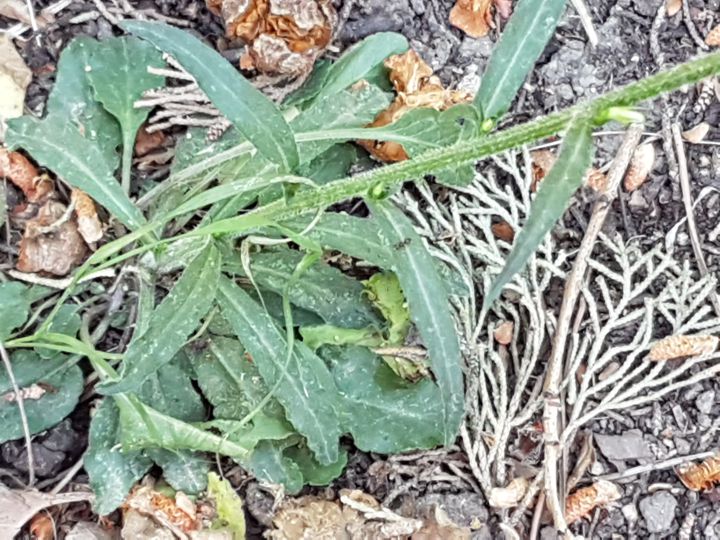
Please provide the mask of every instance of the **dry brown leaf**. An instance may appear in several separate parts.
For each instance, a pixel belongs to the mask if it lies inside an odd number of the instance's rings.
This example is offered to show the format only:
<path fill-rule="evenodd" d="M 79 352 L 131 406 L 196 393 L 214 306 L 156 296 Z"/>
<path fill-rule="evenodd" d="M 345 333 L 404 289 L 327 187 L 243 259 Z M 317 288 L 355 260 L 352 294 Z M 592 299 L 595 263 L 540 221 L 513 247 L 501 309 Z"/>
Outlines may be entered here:
<path fill-rule="evenodd" d="M 709 32 L 705 39 L 705 43 L 711 47 L 715 47 L 720 46 L 720 25 L 717 25 Z"/>
<path fill-rule="evenodd" d="M 26 90 L 32 78 L 32 73 L 7 35 L 0 35 L 0 142 L 4 141 L 4 136 L 6 128 L 6 120 L 22 116 Z"/>
<path fill-rule="evenodd" d="M 632 192 L 639 188 L 646 180 L 653 168 L 655 160 L 655 151 L 653 143 L 644 143 L 636 148 L 625 176 L 624 179 L 624 187 L 627 192 Z"/>
<path fill-rule="evenodd" d="M 494 25 L 491 9 L 493 4 L 493 0 L 457 0 L 450 13 L 449 20 L 450 23 L 472 37 L 478 38 L 486 36 Z"/>
<path fill-rule="evenodd" d="M 693 463 L 682 465 L 676 469 L 676 474 L 687 488 L 693 491 L 702 491 L 711 488 L 720 481 L 720 456 L 712 456 L 699 464 Z"/>
<path fill-rule="evenodd" d="M 654 344 L 650 350 L 647 359 L 653 361 L 665 361 L 688 357 L 710 354 L 716 350 L 720 340 L 717 336 L 703 335 L 686 336 L 684 335 L 677 335 L 668 337 Z"/>
<path fill-rule="evenodd" d="M 87 252 L 87 247 L 80 234 L 76 223 L 71 219 L 64 204 L 50 200 L 41 207 L 36 217 L 27 222 L 23 237 L 20 242 L 20 250 L 16 269 L 22 272 L 36 273 L 40 272 L 60 276 L 66 275 L 75 267 L 81 263 Z"/>
<path fill-rule="evenodd" d="M 82 191 L 74 188 L 71 193 L 71 201 L 74 207 L 78 231 L 88 245 L 97 242 L 103 238 L 103 229 L 94 202 L 87 194 Z"/>
<path fill-rule="evenodd" d="M 515 232 L 511 225 L 504 221 L 500 221 L 491 225 L 491 231 L 495 237 L 508 243 L 512 243 L 514 239 Z"/>
<path fill-rule="evenodd" d="M 598 169 L 593 168 L 587 173 L 585 184 L 591 189 L 599 193 L 603 193 L 607 188 L 608 179 L 606 175 Z"/>
<path fill-rule="evenodd" d="M 565 511 L 565 517 L 568 524 L 573 523 L 588 516 L 597 506 L 604 506 L 618 500 L 622 495 L 618 487 L 609 481 L 599 480 L 590 486 L 579 489 L 567 497 Z"/>
<path fill-rule="evenodd" d="M 701 122 L 690 129 L 683 132 L 682 133 L 683 138 L 687 141 L 693 144 L 697 144 L 703 141 L 706 137 L 710 129 L 710 125 L 706 122 Z"/>
<path fill-rule="evenodd" d="M 215 13 L 222 16 L 225 21 L 227 35 L 231 38 L 239 38 L 248 44 L 248 56 L 243 58 L 243 69 L 256 68 L 264 73 L 297 76 L 309 73 L 316 59 L 328 46 L 336 20 L 336 13 L 330 0 L 207 0 L 208 7 Z"/>
<path fill-rule="evenodd" d="M 527 491 L 529 484 L 528 480 L 519 476 L 509 483 L 506 487 L 500 488 L 493 488 L 490 492 L 488 499 L 489 505 L 496 508 L 511 508 L 518 505 Z"/>
<path fill-rule="evenodd" d="M 160 147 L 165 143 L 166 137 L 163 131 L 160 130 L 148 133 L 145 126 L 142 126 L 137 135 L 134 148 L 134 152 L 136 156 L 144 156 Z"/>
<path fill-rule="evenodd" d="M 682 7 L 683 0 L 666 0 L 666 12 L 668 17 L 672 17 L 680 11 Z"/>
<path fill-rule="evenodd" d="M 495 341 L 502 345 L 507 345 L 511 343 L 513 337 L 514 323 L 511 321 L 505 321 L 498 325 L 494 330 L 493 334 Z"/>
<path fill-rule="evenodd" d="M 457 104 L 466 103 L 472 100 L 472 95 L 466 92 L 443 89 L 440 79 L 432 74 L 432 70 L 412 48 L 403 54 L 390 56 L 383 64 L 389 69 L 389 77 L 398 95 L 388 108 L 380 113 L 368 127 L 380 127 L 393 123 L 409 111 L 416 108 L 432 108 L 439 111 L 445 110 Z M 405 161 L 409 157 L 400 143 L 388 141 L 365 141 L 357 141 L 376 158 L 386 162 Z"/>
<path fill-rule="evenodd" d="M 36 203 L 42 202 L 53 192 L 54 188 L 53 182 L 46 175 L 40 175 L 36 167 L 23 155 L 17 152 L 10 152 L 4 148 L 0 148 L 0 178 L 5 177 L 20 189 L 21 189 L 29 202 Z"/>

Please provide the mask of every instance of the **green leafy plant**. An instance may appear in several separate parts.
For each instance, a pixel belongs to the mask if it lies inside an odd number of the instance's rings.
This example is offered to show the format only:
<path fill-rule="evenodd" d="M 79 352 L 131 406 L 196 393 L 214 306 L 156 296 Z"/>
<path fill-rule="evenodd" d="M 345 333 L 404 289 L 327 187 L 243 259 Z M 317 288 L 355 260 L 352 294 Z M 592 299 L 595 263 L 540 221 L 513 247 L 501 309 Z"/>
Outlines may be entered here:
<path fill-rule="evenodd" d="M 73 285 L 43 309 L 53 306 L 39 325 L 25 322 L 35 301 L 15 284 L 0 285 L 0 295 L 18 309 L 0 317 L 0 335 L 8 349 L 30 348 L 57 354 L 53 382 L 65 389 L 62 408 L 33 422 L 33 430 L 49 428 L 79 397 L 76 362 L 85 356 L 102 381 L 96 390 L 104 397 L 93 418 L 85 464 L 96 493 L 96 510 L 105 514 L 118 506 L 130 488 L 155 462 L 173 487 L 193 493 L 207 489 L 207 452 L 228 456 L 267 481 L 281 483 L 293 494 L 305 484 L 325 484 L 341 473 L 347 461 L 346 434 L 364 451 L 389 453 L 452 444 L 462 421 L 464 398 L 460 347 L 450 311 L 450 296 L 468 292 L 454 271 L 433 257 L 391 195 L 405 182 L 432 174 L 442 183 L 468 182 L 479 159 L 565 131 L 566 136 L 557 164 L 539 189 L 530 215 L 492 292 L 484 299 L 486 309 L 524 263 L 564 210 L 592 158 L 591 131 L 627 107 L 720 71 L 720 54 L 709 55 L 569 109 L 498 132 L 491 132 L 543 49 L 564 9 L 564 0 L 538 3 L 522 0 L 490 62 L 474 104 L 453 107 L 447 111 L 413 110 L 396 123 L 379 128 L 364 128 L 390 101 L 383 59 L 407 49 L 406 39 L 396 34 L 378 34 L 354 46 L 334 63 L 322 61 L 306 85 L 279 107 L 270 102 L 217 53 L 189 34 L 162 24 L 133 21 L 121 23 L 133 37 L 103 41 L 78 39 L 63 51 L 56 84 L 43 120 L 25 117 L 10 122 L 7 142 L 24 150 L 70 184 L 87 192 L 129 231 L 98 249 L 74 275 Z M 179 145 L 169 179 L 148 188 L 136 205 L 129 196 L 128 150 L 145 115 L 131 108 L 129 98 L 162 81 L 139 72 L 139 66 L 158 65 L 159 57 L 149 44 L 174 56 L 233 125 L 221 139 L 210 144 L 197 129 Z M 125 352 L 107 354 L 94 348 L 101 334 L 91 335 L 89 318 L 68 330 L 59 324 L 81 278 L 134 260 L 139 281 L 134 332 Z M 347 177 L 359 153 L 349 142 L 359 139 L 392 140 L 404 145 L 412 159 Z M 422 369 L 407 378 L 386 346 L 403 349 L 414 324 L 425 352 Z M 333 211 L 331 206 L 356 197 L 363 198 L 371 215 L 362 218 Z M 342 271 L 337 254 L 367 263 L 362 271 Z M 37 359 L 15 352 L 12 359 L 19 371 Z M 178 276 L 155 308 L 159 284 Z M 225 500 L 224 490 L 213 479 L 209 489 Z M 114 176 L 121 162 L 116 148 L 122 147 L 121 184 Z M 19 420 L 4 406 L 8 425 Z"/>

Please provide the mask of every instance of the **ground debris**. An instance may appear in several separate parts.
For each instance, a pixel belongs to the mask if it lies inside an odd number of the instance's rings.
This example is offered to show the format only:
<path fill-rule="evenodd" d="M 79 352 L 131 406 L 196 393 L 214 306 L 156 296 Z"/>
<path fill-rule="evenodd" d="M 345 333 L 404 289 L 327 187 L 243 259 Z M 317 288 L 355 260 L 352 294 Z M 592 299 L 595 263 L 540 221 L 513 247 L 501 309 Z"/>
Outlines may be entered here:
<path fill-rule="evenodd" d="M 637 147 L 634 153 L 623 182 L 624 187 L 626 191 L 630 192 L 634 191 L 644 184 L 653 168 L 655 160 L 655 150 L 652 143 L 646 143 Z"/>
<path fill-rule="evenodd" d="M 0 35 L 0 95 L 3 99 L 0 99 L 0 142 L 4 141 L 4 135 L 6 127 L 5 120 L 22 116 L 26 90 L 32 79 L 32 73 L 16 50 L 10 38 L 5 35 Z M 5 2 L 0 3 L 0 7 L 7 7 Z"/>
<path fill-rule="evenodd" d="M 483 37 L 487 35 L 491 29 L 495 28 L 495 24 L 493 18 L 493 6 L 502 19 L 508 19 L 512 10 L 512 4 L 511 0 L 458 0 L 450 12 L 449 22 L 454 26 L 460 29 L 470 36 L 477 38 Z"/>
<path fill-rule="evenodd" d="M 87 194 L 82 191 L 74 188 L 71 193 L 71 201 L 75 212 L 78 231 L 88 245 L 98 242 L 103 236 L 103 229 L 94 202 Z"/>
<path fill-rule="evenodd" d="M 385 65 L 389 70 L 389 77 L 397 93 L 397 97 L 386 110 L 382 111 L 368 127 L 380 127 L 392 124 L 409 111 L 418 108 L 430 108 L 440 111 L 446 110 L 456 104 L 467 103 L 472 100 L 472 95 L 468 92 L 445 89 L 437 76 L 433 75 L 432 68 L 412 49 L 405 53 L 391 56 L 385 61 Z M 375 157 L 386 162 L 393 162 L 406 160 L 409 156 L 401 144 L 390 141 L 359 141 L 359 143 Z"/>
<path fill-rule="evenodd" d="M 640 432 L 635 430 L 629 430 L 620 435 L 613 435 L 595 434 L 594 439 L 601 453 L 608 459 L 612 461 L 634 460 L 641 459 L 648 459 L 653 457 L 651 450 Z"/>
<path fill-rule="evenodd" d="M 645 526 L 649 533 L 660 533 L 669 531 L 675 516 L 675 510 L 677 506 L 677 500 L 669 493 L 665 491 L 660 491 L 639 501 L 639 506 L 640 512 L 645 521 Z"/>
<path fill-rule="evenodd" d="M 45 175 L 40 175 L 36 167 L 21 153 L 8 151 L 4 148 L 0 148 L 0 177 L 5 177 L 22 191 L 29 202 L 34 203 L 39 203 L 44 201 L 54 190 L 54 183 Z"/>
<path fill-rule="evenodd" d="M 713 456 L 698 464 L 693 463 L 684 465 L 680 467 L 676 470 L 676 474 L 685 486 L 692 491 L 702 491 L 710 488 L 720 481 L 720 456 Z"/>
<path fill-rule="evenodd" d="M 648 355 L 648 359 L 652 361 L 663 361 L 709 354 L 713 353 L 716 349 L 720 340 L 717 336 L 705 335 L 686 336 L 684 335 L 669 336 L 653 345 Z"/>
<path fill-rule="evenodd" d="M 572 523 L 588 516 L 593 510 L 599 506 L 605 506 L 619 499 L 622 495 L 619 489 L 615 484 L 604 480 L 600 480 L 589 486 L 579 489 L 569 495 L 566 501 L 565 517 L 568 523 Z"/>
<path fill-rule="evenodd" d="M 41 207 L 36 217 L 27 222 L 24 234 L 21 240 L 19 257 L 16 267 L 18 271 L 29 273 L 46 273 L 58 276 L 63 276 L 67 274 L 75 267 L 80 264 L 87 253 L 87 247 L 75 221 L 71 220 L 67 207 L 59 202 L 50 200 Z"/>
<path fill-rule="evenodd" d="M 225 22 L 228 37 L 241 39 L 248 44 L 248 52 L 241 60 L 241 66 L 245 69 L 256 69 L 267 74 L 297 76 L 304 75 L 310 72 L 317 57 L 323 52 L 330 42 L 336 20 L 336 13 L 330 0 L 256 0 L 250 1 L 228 0 L 207 0 L 208 7 L 215 13 L 222 16 Z"/>

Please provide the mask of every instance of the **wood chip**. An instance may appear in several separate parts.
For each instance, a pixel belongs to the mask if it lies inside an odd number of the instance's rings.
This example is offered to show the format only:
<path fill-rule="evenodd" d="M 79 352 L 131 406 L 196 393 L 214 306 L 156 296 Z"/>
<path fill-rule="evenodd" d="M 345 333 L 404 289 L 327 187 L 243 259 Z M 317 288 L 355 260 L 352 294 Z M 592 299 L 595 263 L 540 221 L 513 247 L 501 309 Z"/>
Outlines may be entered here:
<path fill-rule="evenodd" d="M 676 474 L 685 486 L 692 491 L 703 491 L 712 487 L 720 481 L 720 456 L 713 456 L 698 464 L 693 463 L 682 465 L 676 469 Z"/>
<path fill-rule="evenodd" d="M 606 191 L 608 182 L 607 176 L 597 168 L 592 168 L 588 173 L 586 179 L 586 184 L 589 188 L 598 193 L 603 193 Z"/>
<path fill-rule="evenodd" d="M 682 8 L 683 0 L 666 0 L 666 12 L 668 17 L 672 17 L 678 13 Z"/>
<path fill-rule="evenodd" d="M 518 505 L 527 491 L 529 484 L 528 480 L 519 476 L 509 483 L 506 487 L 500 488 L 495 488 L 491 489 L 488 499 L 489 505 L 496 508 L 511 508 Z"/>
<path fill-rule="evenodd" d="M 710 129 L 710 125 L 706 122 L 701 122 L 690 129 L 683 132 L 682 133 L 683 138 L 687 141 L 693 144 L 697 144 L 703 141 L 706 137 Z"/>
<path fill-rule="evenodd" d="M 622 495 L 618 487 L 609 481 L 599 480 L 590 486 L 579 489 L 568 496 L 566 501 L 565 516 L 567 523 L 571 524 L 590 515 L 593 510 L 599 506 L 604 506 L 618 500 Z"/>
<path fill-rule="evenodd" d="M 78 231 L 80 233 L 87 244 L 92 244 L 102 239 L 103 235 L 103 229 L 102 224 L 97 214 L 97 210 L 93 201 L 87 194 L 82 191 L 74 188 L 71 193 L 71 200 L 74 206 Z"/>
<path fill-rule="evenodd" d="M 709 354 L 714 353 L 720 340 L 717 336 L 703 335 L 686 336 L 684 335 L 678 335 L 666 338 L 654 344 L 650 350 L 647 359 L 653 361 L 664 361 Z"/>
<path fill-rule="evenodd" d="M 652 143 L 645 143 L 637 147 L 634 153 L 623 182 L 624 187 L 627 192 L 632 192 L 636 190 L 644 184 L 653 168 L 655 160 L 655 150 Z"/>
<path fill-rule="evenodd" d="M 715 47 L 720 46 L 720 25 L 717 25 L 709 32 L 705 39 L 705 43 L 711 47 Z"/>
<path fill-rule="evenodd" d="M 498 325 L 495 329 L 493 334 L 495 341 L 502 345 L 507 345 L 511 343 L 513 337 L 514 323 L 511 321 L 505 321 Z"/>

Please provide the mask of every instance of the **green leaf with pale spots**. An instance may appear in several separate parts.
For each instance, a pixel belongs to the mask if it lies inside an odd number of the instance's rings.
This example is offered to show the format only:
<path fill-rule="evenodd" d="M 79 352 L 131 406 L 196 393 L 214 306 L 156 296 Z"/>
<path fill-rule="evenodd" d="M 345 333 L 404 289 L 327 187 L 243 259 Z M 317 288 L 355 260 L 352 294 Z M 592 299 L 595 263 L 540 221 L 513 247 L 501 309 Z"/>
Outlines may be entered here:
<path fill-rule="evenodd" d="M 454 442 L 464 414 L 464 392 L 460 348 L 447 292 L 433 263 L 433 259 L 409 219 L 398 209 L 387 201 L 367 201 L 379 227 L 381 241 L 391 252 L 392 268 L 398 278 L 409 308 L 412 320 L 419 332 L 428 354 L 428 362 L 439 388 L 443 413 L 444 444 L 448 445 Z"/>
<path fill-rule="evenodd" d="M 220 273 L 220 252 L 210 240 L 207 245 L 187 267 L 178 281 L 158 307 L 153 311 L 147 330 L 138 338 L 131 341 L 124 356 L 120 380 L 102 384 L 98 390 L 105 394 L 114 394 L 137 390 L 146 379 L 169 362 L 184 345 L 185 341 L 196 328 L 213 303 Z"/>
<path fill-rule="evenodd" d="M 28 291 L 26 286 L 18 282 L 4 282 L 0 284 L 0 312 L 0 341 L 7 339 L 15 329 L 23 325 L 28 318 L 30 306 L 30 301 L 27 294 Z"/>

